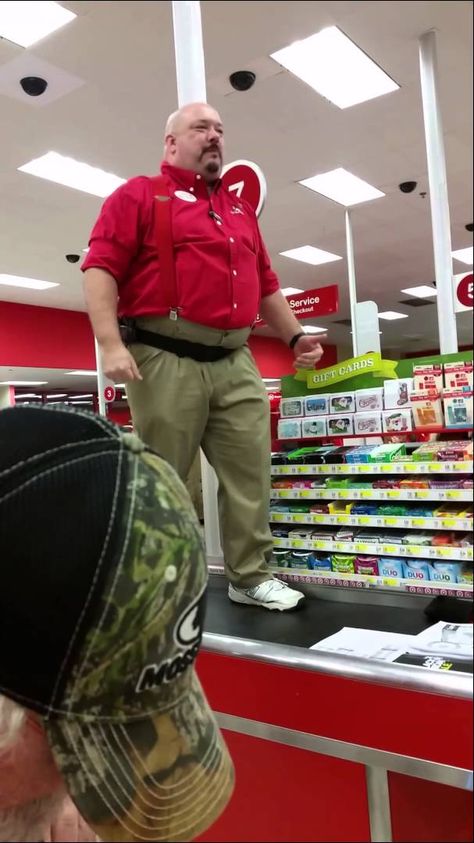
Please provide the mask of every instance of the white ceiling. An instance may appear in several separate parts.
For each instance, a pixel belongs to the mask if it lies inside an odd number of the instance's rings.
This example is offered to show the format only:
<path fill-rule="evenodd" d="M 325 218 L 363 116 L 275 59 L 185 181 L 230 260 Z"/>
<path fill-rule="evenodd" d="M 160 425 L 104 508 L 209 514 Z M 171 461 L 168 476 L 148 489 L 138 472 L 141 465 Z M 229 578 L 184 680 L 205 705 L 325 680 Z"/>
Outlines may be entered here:
<path fill-rule="evenodd" d="M 208 99 L 222 114 L 226 127 L 227 159 L 251 158 L 262 166 L 270 189 L 260 223 L 275 267 L 283 286 L 310 288 L 331 283 L 340 284 L 341 310 L 337 316 L 314 321 L 330 328 L 330 340 L 349 348 L 350 330 L 332 322 L 349 316 L 346 260 L 314 268 L 279 256 L 280 251 L 307 244 L 345 255 L 344 212 L 342 207 L 298 185 L 297 181 L 341 165 L 386 193 L 386 197 L 354 208 L 353 223 L 359 300 L 374 299 L 380 308 L 409 312 L 409 320 L 381 324 L 383 350 L 413 351 L 437 345 L 436 306 L 415 309 L 399 306 L 401 288 L 434 281 L 429 198 L 419 194 L 428 190 L 418 63 L 418 36 L 434 26 L 438 32 L 440 96 L 445 138 L 453 249 L 472 245 L 472 235 L 464 229 L 472 220 L 472 4 L 468 2 L 255 2 L 202 0 Z M 0 300 L 84 310 L 79 267 L 65 262 L 65 253 L 81 253 L 102 200 L 16 171 L 18 167 L 52 149 L 125 177 L 157 171 L 161 156 L 162 132 L 166 117 L 176 106 L 176 93 L 171 2 L 63 2 L 79 16 L 70 24 L 26 51 L 6 41 L 0 41 L 0 272 L 58 282 L 60 286 L 41 292 L 0 287 Z M 397 92 L 345 110 L 336 108 L 273 62 L 268 54 L 329 24 L 336 24 L 402 86 Z M 35 60 L 52 64 L 49 100 L 28 98 L 13 81 L 9 83 L 11 61 L 34 70 Z M 227 81 L 230 72 L 240 69 L 254 69 L 258 77 L 255 86 L 247 93 L 235 93 Z M 470 313 L 458 317 L 460 343 L 471 342 Z M 416 192 L 403 196 L 397 184 L 416 179 Z M 459 273 L 468 268 L 455 261 L 454 270 Z"/>

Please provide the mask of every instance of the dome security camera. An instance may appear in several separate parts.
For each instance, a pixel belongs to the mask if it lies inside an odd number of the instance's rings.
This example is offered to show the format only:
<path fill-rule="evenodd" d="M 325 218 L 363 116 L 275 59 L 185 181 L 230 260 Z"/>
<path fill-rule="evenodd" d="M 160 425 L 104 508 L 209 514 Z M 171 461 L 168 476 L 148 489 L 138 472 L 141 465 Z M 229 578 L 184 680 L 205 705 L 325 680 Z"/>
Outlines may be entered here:
<path fill-rule="evenodd" d="M 474 228 L 474 224 L 473 223 L 469 223 L 465 225 L 465 229 L 470 232 L 473 232 Z"/>
<path fill-rule="evenodd" d="M 49 83 L 43 78 L 35 76 L 27 76 L 20 79 L 20 84 L 24 92 L 28 95 L 34 97 L 42 95 L 45 91 Z"/>
<path fill-rule="evenodd" d="M 80 255 L 76 254 L 66 254 L 65 257 L 67 262 L 74 264 L 78 262 L 80 259 Z"/>
<path fill-rule="evenodd" d="M 246 70 L 241 70 L 232 73 L 229 77 L 229 81 L 234 89 L 241 92 L 249 90 L 254 84 L 256 80 L 256 75 L 252 71 Z"/>
<path fill-rule="evenodd" d="M 409 193 L 413 192 L 416 188 L 417 186 L 417 182 L 415 181 L 407 181 L 399 184 L 399 188 L 402 193 Z"/>

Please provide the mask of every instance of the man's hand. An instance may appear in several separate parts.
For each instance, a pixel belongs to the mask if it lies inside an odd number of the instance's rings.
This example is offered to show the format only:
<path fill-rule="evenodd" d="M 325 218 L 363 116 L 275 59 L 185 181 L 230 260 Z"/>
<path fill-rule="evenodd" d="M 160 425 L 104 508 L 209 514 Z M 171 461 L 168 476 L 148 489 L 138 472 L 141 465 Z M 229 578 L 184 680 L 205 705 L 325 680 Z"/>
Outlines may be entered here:
<path fill-rule="evenodd" d="M 124 344 L 120 342 L 109 347 L 101 347 L 101 354 L 102 364 L 105 375 L 116 383 L 138 380 L 143 380 L 133 357 Z"/>
<path fill-rule="evenodd" d="M 299 338 L 294 347 L 295 359 L 294 364 L 295 368 L 302 369 L 312 369 L 325 353 L 319 341 L 326 339 L 327 334 L 318 334 L 317 336 L 306 334 Z"/>
<path fill-rule="evenodd" d="M 95 843 L 100 840 L 95 833 L 85 822 L 70 798 L 66 797 L 55 819 L 47 830 L 44 839 L 45 843 Z"/>

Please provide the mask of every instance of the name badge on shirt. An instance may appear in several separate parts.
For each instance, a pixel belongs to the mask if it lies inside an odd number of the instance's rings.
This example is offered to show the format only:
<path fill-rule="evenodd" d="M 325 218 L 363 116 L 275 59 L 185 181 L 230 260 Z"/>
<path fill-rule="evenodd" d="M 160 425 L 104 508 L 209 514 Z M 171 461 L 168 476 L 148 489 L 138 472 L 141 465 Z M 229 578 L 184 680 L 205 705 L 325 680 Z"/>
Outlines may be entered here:
<path fill-rule="evenodd" d="M 180 190 L 176 190 L 174 193 L 175 196 L 180 199 L 187 202 L 196 202 L 197 200 L 196 196 L 188 192 Z"/>

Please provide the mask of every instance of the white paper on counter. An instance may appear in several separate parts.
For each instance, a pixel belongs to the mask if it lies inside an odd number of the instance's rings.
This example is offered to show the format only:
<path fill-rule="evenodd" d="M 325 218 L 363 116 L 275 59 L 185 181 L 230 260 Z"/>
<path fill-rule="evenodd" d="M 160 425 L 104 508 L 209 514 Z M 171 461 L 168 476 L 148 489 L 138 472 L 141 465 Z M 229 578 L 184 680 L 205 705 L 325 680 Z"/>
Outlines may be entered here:
<path fill-rule="evenodd" d="M 393 661 L 408 650 L 413 643 L 416 637 L 408 635 L 349 627 L 344 627 L 338 632 L 317 643 L 309 648 L 314 650 L 339 653 L 345 655 L 369 658 L 389 662 Z"/>
<path fill-rule="evenodd" d="M 412 654 L 441 657 L 463 661 L 473 661 L 473 625 L 469 623 L 459 624 L 440 621 L 416 635 L 412 637 L 407 651 Z"/>

